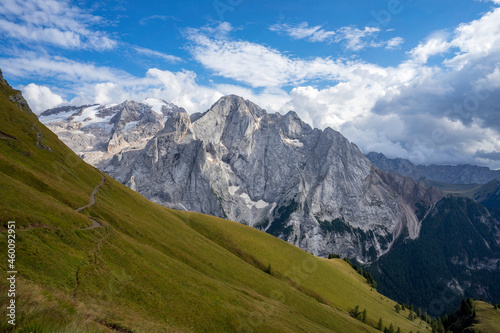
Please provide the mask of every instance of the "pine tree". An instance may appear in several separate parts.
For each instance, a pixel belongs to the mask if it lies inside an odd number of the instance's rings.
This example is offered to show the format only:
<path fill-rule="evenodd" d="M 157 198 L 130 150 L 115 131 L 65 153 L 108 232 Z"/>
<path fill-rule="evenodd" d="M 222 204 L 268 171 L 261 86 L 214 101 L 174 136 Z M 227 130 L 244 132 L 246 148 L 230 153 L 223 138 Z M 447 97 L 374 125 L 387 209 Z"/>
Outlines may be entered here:
<path fill-rule="evenodd" d="M 399 314 L 401 310 L 401 306 L 398 304 L 396 304 L 395 307 L 395 311 Z"/>
<path fill-rule="evenodd" d="M 367 312 L 366 309 L 364 309 L 362 314 L 361 317 L 361 321 L 365 323 L 366 321 Z"/>
<path fill-rule="evenodd" d="M 380 318 L 377 326 L 378 330 L 382 331 L 383 329 L 383 323 L 382 318 Z"/>
<path fill-rule="evenodd" d="M 416 313 L 418 318 L 421 318 L 422 316 L 421 308 L 419 307 L 418 306 L 417 311 Z"/>
<path fill-rule="evenodd" d="M 265 273 L 270 274 L 272 273 L 271 265 L 270 263 L 265 271 Z"/>
<path fill-rule="evenodd" d="M 394 328 L 392 323 L 391 323 L 388 330 L 389 333 L 394 333 Z"/>
<path fill-rule="evenodd" d="M 356 305 L 353 311 L 353 317 L 357 319 L 359 315 L 359 305 Z"/>

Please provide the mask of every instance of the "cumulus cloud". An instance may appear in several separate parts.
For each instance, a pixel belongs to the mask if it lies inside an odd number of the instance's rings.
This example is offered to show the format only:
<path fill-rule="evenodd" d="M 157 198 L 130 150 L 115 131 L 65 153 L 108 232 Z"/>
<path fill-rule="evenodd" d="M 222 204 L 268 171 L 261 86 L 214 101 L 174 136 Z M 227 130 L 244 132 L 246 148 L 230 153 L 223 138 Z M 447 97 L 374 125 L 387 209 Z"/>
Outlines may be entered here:
<path fill-rule="evenodd" d="M 446 41 L 446 36 L 443 34 L 436 34 L 429 38 L 425 42 L 421 43 L 416 47 L 409 52 L 409 53 L 413 60 L 421 64 L 425 64 L 431 56 L 444 53 L 450 49 L 451 45 L 450 43 Z"/>
<path fill-rule="evenodd" d="M 22 88 L 23 97 L 24 96 L 34 113 L 38 114 L 47 109 L 55 107 L 64 103 L 63 98 L 59 95 L 53 92 L 50 88 L 45 86 L 40 86 L 32 83 Z"/>
<path fill-rule="evenodd" d="M 190 112 L 198 112 L 207 110 L 214 102 L 223 95 L 212 88 L 201 86 L 196 83 L 196 74 L 190 71 L 171 72 L 154 68 L 147 71 L 148 82 L 155 83 L 155 87 L 148 88 L 146 92 L 154 97 L 161 97 L 178 105 L 183 107 Z"/>
<path fill-rule="evenodd" d="M 462 24 L 454 30 L 452 34 L 434 34 L 409 52 L 410 58 L 407 65 L 426 69 L 408 83 L 400 86 L 379 99 L 366 119 L 372 124 L 376 123 L 375 119 L 382 119 L 396 115 L 403 123 L 407 136 L 400 138 L 390 135 L 391 142 L 398 142 L 407 151 L 409 158 L 421 163 L 476 163 L 485 164 L 493 168 L 500 168 L 500 163 L 495 157 L 500 148 L 500 122 L 498 118 L 500 101 L 500 66 L 497 61 L 500 56 L 499 38 L 500 28 L 500 9 L 496 8 L 476 20 Z M 426 67 L 429 58 L 440 53 L 444 59 L 441 66 Z M 375 127 L 366 126 L 365 131 L 374 131 Z M 352 127 L 362 127 L 359 123 L 348 125 Z M 383 125 L 377 130 L 383 130 Z"/>
<path fill-rule="evenodd" d="M 94 103 L 107 105 L 105 104 L 117 103 L 117 101 L 122 101 L 128 98 L 128 94 L 119 86 L 115 83 L 109 82 L 99 83 L 94 86 Z"/>
<path fill-rule="evenodd" d="M 211 35 L 200 29 L 190 29 L 186 32 L 186 36 L 192 43 L 189 48 L 195 59 L 207 68 L 214 71 L 217 75 L 233 79 L 253 87 L 281 87 L 287 85 L 299 85 L 304 82 L 313 80 L 344 81 L 355 81 L 360 83 L 368 77 L 378 78 L 382 77 L 391 80 L 388 69 L 360 61 L 349 61 L 342 59 L 336 59 L 319 57 L 310 59 L 295 58 L 287 55 L 274 48 L 242 40 L 234 40 L 226 35 Z M 398 75 L 392 77 L 397 79 Z"/>

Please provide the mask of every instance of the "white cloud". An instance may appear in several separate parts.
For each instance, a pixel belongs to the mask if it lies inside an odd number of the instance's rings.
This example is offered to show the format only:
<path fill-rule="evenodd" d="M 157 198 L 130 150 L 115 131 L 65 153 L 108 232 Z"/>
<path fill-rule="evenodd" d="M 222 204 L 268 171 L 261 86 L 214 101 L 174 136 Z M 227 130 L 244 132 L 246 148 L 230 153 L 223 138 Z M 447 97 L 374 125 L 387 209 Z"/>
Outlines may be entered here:
<path fill-rule="evenodd" d="M 500 0 L 477 0 L 475 1 L 488 2 L 492 2 L 498 5 L 500 5 Z"/>
<path fill-rule="evenodd" d="M 26 53 L 22 56 L 7 58 L 0 58 L 0 68 L 6 73 L 14 77 L 23 78 L 27 78 L 34 77 L 38 78 L 49 77 L 57 80 L 61 82 L 93 82 L 117 80 L 125 81 L 133 77 L 131 75 L 123 71 L 87 63 L 83 63 L 57 56 L 55 57 L 43 56 L 39 56 L 33 53 Z"/>
<path fill-rule="evenodd" d="M 342 27 L 336 30 L 325 30 L 322 25 L 314 26 L 309 26 L 308 22 L 303 22 L 297 25 L 291 25 L 284 23 L 278 23 L 271 26 L 269 30 L 285 34 L 295 39 L 304 39 L 310 42 L 320 42 L 339 43 L 343 42 L 346 49 L 354 51 L 358 51 L 366 48 L 375 47 L 385 47 L 391 49 L 396 48 L 405 41 L 400 37 L 396 37 L 388 41 L 378 40 L 376 35 L 382 30 L 374 27 L 365 27 L 363 30 L 353 26 L 348 26 Z"/>
<path fill-rule="evenodd" d="M 55 107 L 64 103 L 63 98 L 59 95 L 51 91 L 50 87 L 40 86 L 32 83 L 22 88 L 23 97 L 25 97 L 33 112 L 38 114 L 47 109 Z"/>
<path fill-rule="evenodd" d="M 388 49 L 396 49 L 404 43 L 404 39 L 400 37 L 394 37 L 386 42 L 386 46 L 384 46 Z"/>
<path fill-rule="evenodd" d="M 479 19 L 466 24 L 462 24 L 455 30 L 453 39 L 449 45 L 459 49 L 458 55 L 446 61 L 445 64 L 452 67 L 459 68 L 471 62 L 491 56 L 497 56 L 500 52 L 500 8 L 497 8 L 485 14 Z"/>
<path fill-rule="evenodd" d="M 338 42 L 345 41 L 345 45 L 348 50 L 358 51 L 368 47 L 378 47 L 383 46 L 383 43 L 377 42 L 372 36 L 380 31 L 380 29 L 375 27 L 366 27 L 362 30 L 355 27 L 347 26 L 339 29 L 338 34 L 335 39 L 337 43 Z M 368 36 L 372 39 L 366 40 Z"/>
<path fill-rule="evenodd" d="M 269 29 L 276 32 L 280 33 L 284 33 L 288 35 L 294 39 L 306 39 L 311 42 L 321 42 L 331 40 L 331 37 L 336 34 L 334 31 L 330 31 L 322 29 L 322 26 L 316 26 L 310 27 L 307 22 L 302 22 L 296 26 L 292 26 L 287 24 L 276 24 L 272 25 Z"/>
<path fill-rule="evenodd" d="M 425 42 L 420 44 L 409 52 L 412 59 L 418 63 L 423 64 L 427 63 L 428 59 L 432 56 L 437 54 L 441 54 L 449 50 L 451 46 L 449 42 L 446 41 L 446 37 L 442 34 L 438 34 L 430 38 Z"/>
<path fill-rule="evenodd" d="M 137 53 L 148 56 L 153 57 L 159 58 L 171 63 L 175 63 L 184 61 L 182 59 L 176 56 L 165 54 L 164 53 L 145 48 L 136 46 L 135 45 L 134 49 Z"/>
<path fill-rule="evenodd" d="M 94 103 L 106 105 L 107 104 L 118 103 L 127 99 L 128 95 L 122 88 L 115 83 L 109 82 L 99 83 L 94 86 Z"/>
<path fill-rule="evenodd" d="M 155 84 L 142 93 L 147 93 L 151 97 L 160 97 L 175 104 L 184 107 L 189 113 L 205 111 L 218 99 L 224 95 L 212 88 L 201 86 L 196 83 L 196 74 L 190 71 L 172 72 L 165 70 L 164 71 L 154 68 L 147 71 L 147 77 L 150 84 Z"/>
<path fill-rule="evenodd" d="M 277 50 L 267 46 L 240 40 L 233 40 L 226 36 L 222 38 L 213 37 L 198 29 L 190 29 L 185 36 L 192 42 L 190 50 L 196 60 L 209 69 L 214 71 L 217 75 L 236 80 L 254 87 L 281 87 L 287 85 L 299 85 L 304 82 L 312 80 L 347 81 L 355 81 L 361 85 L 369 76 L 377 80 L 389 78 L 388 70 L 379 66 L 358 61 L 348 61 L 340 59 L 324 58 L 320 57 L 309 59 L 294 58 L 284 54 Z"/>
<path fill-rule="evenodd" d="M 47 0 L 8 0 L 0 2 L 0 31 L 4 34 L 13 39 L 17 39 L 23 41 L 55 45 L 63 48 L 74 49 L 108 50 L 113 48 L 118 44 L 101 31 L 91 29 L 93 26 L 102 22 L 102 18 L 87 13 L 65 1 Z"/>

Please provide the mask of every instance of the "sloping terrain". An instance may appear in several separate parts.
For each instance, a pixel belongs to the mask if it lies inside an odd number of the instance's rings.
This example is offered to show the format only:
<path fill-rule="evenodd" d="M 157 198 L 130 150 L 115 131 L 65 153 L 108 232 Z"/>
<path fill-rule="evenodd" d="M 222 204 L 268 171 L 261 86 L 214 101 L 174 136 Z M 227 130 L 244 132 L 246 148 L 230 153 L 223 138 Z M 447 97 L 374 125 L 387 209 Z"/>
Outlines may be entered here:
<path fill-rule="evenodd" d="M 381 317 L 385 326 L 400 327 L 403 332 L 428 331 L 425 323 L 407 320 L 407 314 L 394 312 L 394 301 L 379 294 L 367 284 L 365 279 L 343 261 L 318 258 L 270 235 L 244 225 L 196 213 L 174 211 L 153 203 L 106 175 L 103 183 L 101 173 L 81 160 L 36 118 L 18 92 L 0 82 L 0 219 L 2 228 L 0 234 L 1 261 L 7 266 L 7 221 L 16 221 L 16 327 L 1 321 L 0 331 L 5 332 L 256 332 L 374 332 Z M 0 287 L 1 316 L 5 319 L 8 283 L 3 278 Z M 357 306 L 366 312 L 366 324 L 348 314 Z"/>
<path fill-rule="evenodd" d="M 440 315 L 453 310 L 459 305 L 462 298 L 469 297 L 497 302 L 500 298 L 500 210 L 488 209 L 473 200 L 463 197 L 449 196 L 437 203 L 433 210 L 423 219 L 421 232 L 419 238 L 414 240 L 407 239 L 396 244 L 392 251 L 367 268 L 378 282 L 379 289 L 382 293 L 400 301 L 414 304 L 434 316 Z"/>
<path fill-rule="evenodd" d="M 470 328 L 475 332 L 500 332 L 500 310 L 498 306 L 496 308 L 494 305 L 479 301 L 476 301 L 476 320 Z"/>
<path fill-rule="evenodd" d="M 482 205 L 491 209 L 495 209 L 500 210 L 500 180 L 494 180 L 484 185 L 478 190 L 473 194 L 473 198 L 477 201 L 481 203 Z"/>

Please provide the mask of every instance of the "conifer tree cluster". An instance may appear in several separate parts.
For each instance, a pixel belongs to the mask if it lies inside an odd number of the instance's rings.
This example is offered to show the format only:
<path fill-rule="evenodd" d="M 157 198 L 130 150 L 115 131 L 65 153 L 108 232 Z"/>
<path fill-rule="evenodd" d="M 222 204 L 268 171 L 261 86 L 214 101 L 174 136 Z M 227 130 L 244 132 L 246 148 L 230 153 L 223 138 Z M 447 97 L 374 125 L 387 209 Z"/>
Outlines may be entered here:
<path fill-rule="evenodd" d="M 354 309 L 351 313 L 352 317 L 353 317 L 363 322 L 364 323 L 366 323 L 366 319 L 367 313 L 366 309 L 365 309 L 362 311 L 359 310 L 359 305 L 356 305 Z"/>
<path fill-rule="evenodd" d="M 377 288 L 377 284 L 376 282 L 371 275 L 371 274 L 366 271 L 364 271 L 360 265 L 358 268 L 358 266 L 355 262 L 350 260 L 349 258 L 345 257 L 343 260 L 349 264 L 350 264 L 353 269 L 355 270 L 367 280 L 367 283 L 375 289 Z"/>

